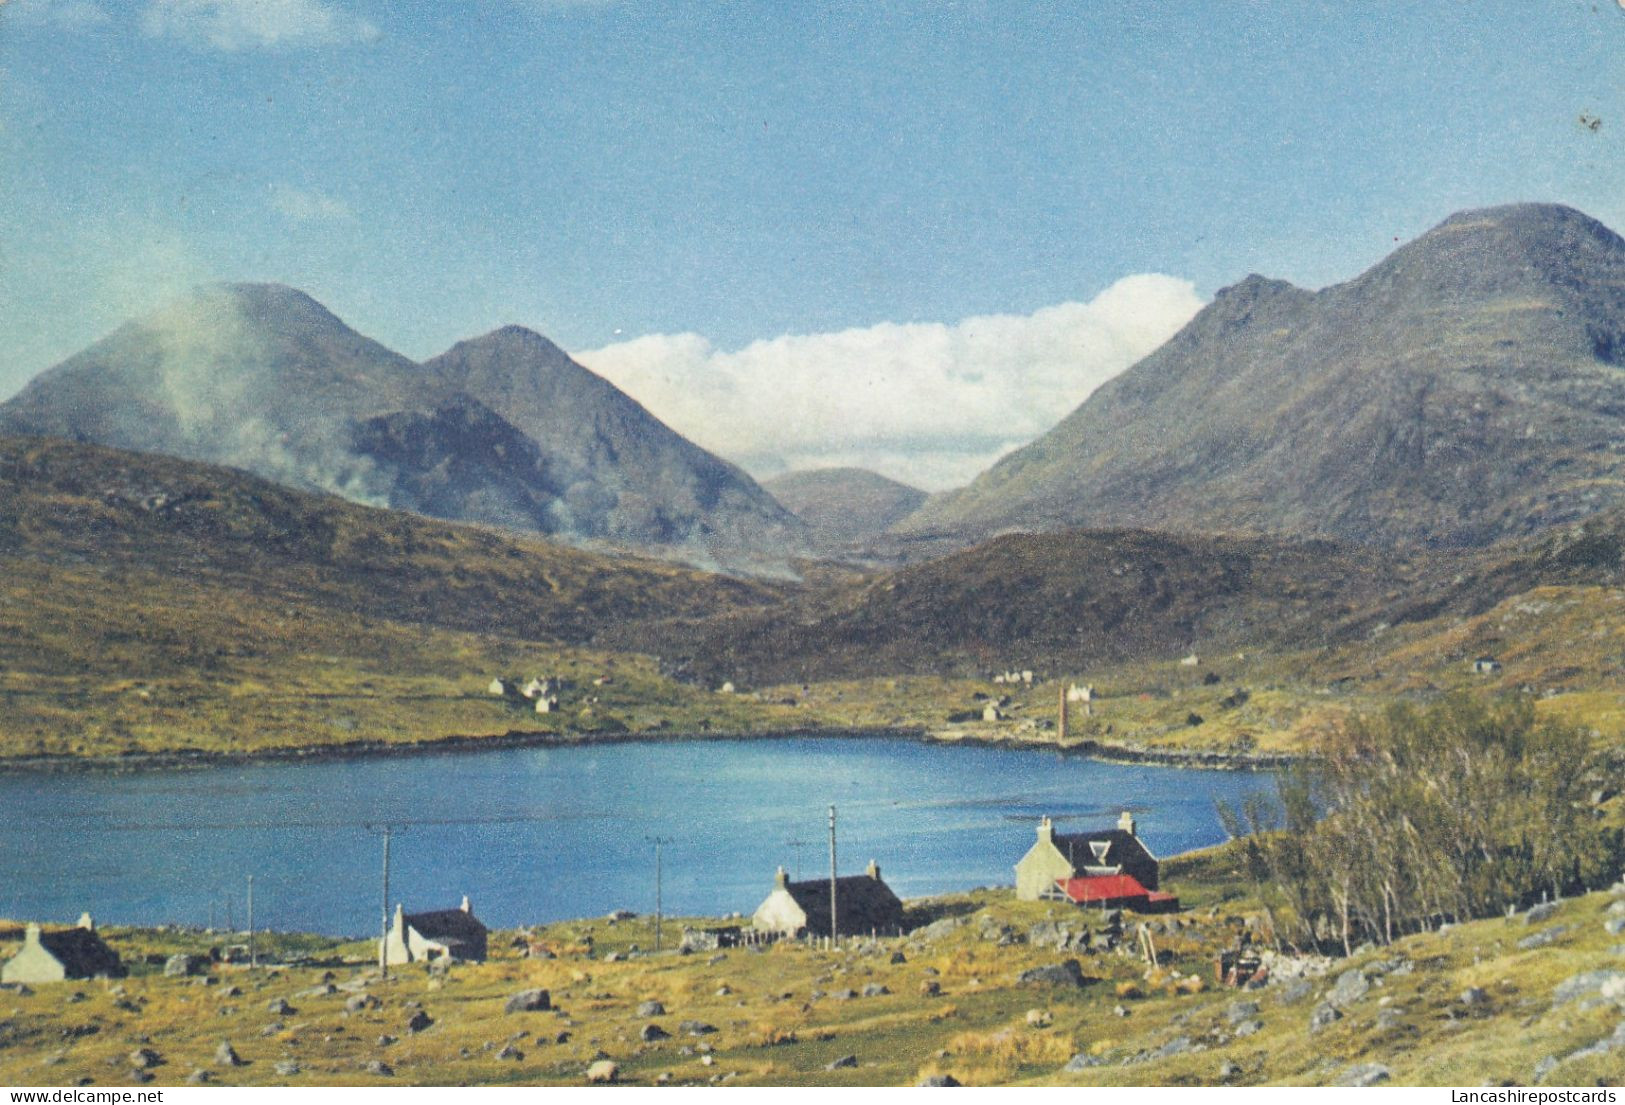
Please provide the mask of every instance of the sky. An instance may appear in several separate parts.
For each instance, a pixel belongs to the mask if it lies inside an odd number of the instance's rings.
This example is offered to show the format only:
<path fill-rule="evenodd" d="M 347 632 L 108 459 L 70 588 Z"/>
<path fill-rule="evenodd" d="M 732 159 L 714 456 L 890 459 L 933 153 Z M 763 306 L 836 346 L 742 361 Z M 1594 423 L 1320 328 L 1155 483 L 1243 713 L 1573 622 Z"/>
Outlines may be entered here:
<path fill-rule="evenodd" d="M 1618 0 L 1014 2 L 662 2 L 658 0 L 3 0 L 0 4 L 0 399 L 52 364 L 200 283 L 273 280 L 306 290 L 361 332 L 418 359 L 508 322 L 542 331 L 691 438 L 765 477 L 786 468 L 858 463 L 934 490 L 957 484 L 1055 423 L 1102 382 L 1157 347 L 1220 288 L 1256 271 L 1314 288 L 1347 279 L 1457 209 L 1526 200 L 1562 201 L 1625 230 L 1625 12 Z"/>

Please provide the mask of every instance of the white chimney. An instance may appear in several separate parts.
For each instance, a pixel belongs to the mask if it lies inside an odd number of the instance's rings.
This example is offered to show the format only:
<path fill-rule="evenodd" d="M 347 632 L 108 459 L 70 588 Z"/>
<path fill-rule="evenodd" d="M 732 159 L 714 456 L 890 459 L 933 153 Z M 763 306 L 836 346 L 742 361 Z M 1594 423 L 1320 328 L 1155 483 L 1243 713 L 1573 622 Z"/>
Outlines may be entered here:
<path fill-rule="evenodd" d="M 1125 810 L 1121 814 L 1118 823 L 1118 828 L 1123 831 L 1132 836 L 1136 835 L 1136 824 L 1135 819 L 1129 811 Z"/>
<path fill-rule="evenodd" d="M 471 905 L 469 897 L 466 894 L 462 896 L 460 907 L 460 910 L 465 913 L 471 913 Z"/>

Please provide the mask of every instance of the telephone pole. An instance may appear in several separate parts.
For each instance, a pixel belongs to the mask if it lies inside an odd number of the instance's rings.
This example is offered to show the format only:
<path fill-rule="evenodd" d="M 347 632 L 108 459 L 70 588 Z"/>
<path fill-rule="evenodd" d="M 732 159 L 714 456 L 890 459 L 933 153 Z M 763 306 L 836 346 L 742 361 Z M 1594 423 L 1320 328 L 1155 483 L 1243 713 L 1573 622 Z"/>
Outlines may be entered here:
<path fill-rule="evenodd" d="M 254 875 L 250 874 L 247 878 L 247 918 L 249 955 L 251 968 L 257 966 L 257 960 L 253 906 Z"/>
<path fill-rule="evenodd" d="M 401 828 L 387 823 L 380 826 L 369 826 L 369 831 L 381 833 L 383 841 L 382 860 L 381 922 L 380 935 L 379 962 L 381 978 L 388 979 L 388 939 L 390 924 L 390 851 L 392 835 Z"/>
<path fill-rule="evenodd" d="M 830 931 L 831 948 L 835 947 L 838 930 L 837 893 L 836 811 L 836 806 L 830 805 L 828 818 L 830 866 Z"/>
<path fill-rule="evenodd" d="M 645 840 L 653 845 L 655 850 L 655 951 L 660 951 L 662 947 L 663 914 L 662 899 L 662 850 L 664 845 L 672 843 L 673 838 L 657 836 L 646 836 Z"/>

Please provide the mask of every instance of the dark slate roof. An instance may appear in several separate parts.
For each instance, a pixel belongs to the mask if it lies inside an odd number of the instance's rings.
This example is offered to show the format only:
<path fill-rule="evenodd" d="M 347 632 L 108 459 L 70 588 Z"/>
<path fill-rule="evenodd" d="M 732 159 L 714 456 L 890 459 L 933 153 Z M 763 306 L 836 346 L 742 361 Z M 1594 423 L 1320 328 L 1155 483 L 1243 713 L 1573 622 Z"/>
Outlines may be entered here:
<path fill-rule="evenodd" d="M 100 976 L 122 976 L 125 972 L 119 956 L 93 931 L 81 927 L 57 931 L 40 933 L 39 943 L 63 964 L 68 977 L 90 978 Z"/>
<path fill-rule="evenodd" d="M 1115 828 L 1096 832 L 1072 834 L 1055 834 L 1053 840 L 1055 847 L 1077 867 L 1098 865 L 1090 846 L 1091 842 L 1107 841 L 1110 845 L 1104 863 L 1107 867 L 1121 864 L 1127 855 L 1135 851 L 1149 853 L 1137 836 L 1122 829 Z"/>
<path fill-rule="evenodd" d="M 403 915 L 403 919 L 406 925 L 414 929 L 423 937 L 443 943 L 458 941 L 476 943 L 485 941 L 487 928 L 470 913 L 458 908 Z"/>
<path fill-rule="evenodd" d="M 843 931 L 858 932 L 892 927 L 901 923 L 903 910 L 902 903 L 883 881 L 866 874 L 836 878 L 838 921 Z M 829 916 L 830 892 L 829 879 L 822 879 L 788 883 L 786 889 L 807 917 L 806 929 L 817 934 L 826 934 L 830 931 Z"/>

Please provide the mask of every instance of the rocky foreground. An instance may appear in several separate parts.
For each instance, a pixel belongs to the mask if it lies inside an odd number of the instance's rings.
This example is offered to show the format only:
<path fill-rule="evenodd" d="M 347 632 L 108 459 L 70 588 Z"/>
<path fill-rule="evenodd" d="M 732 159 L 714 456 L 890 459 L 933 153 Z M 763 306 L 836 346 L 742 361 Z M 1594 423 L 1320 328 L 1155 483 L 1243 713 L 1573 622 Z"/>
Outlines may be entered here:
<path fill-rule="evenodd" d="M 637 1084 L 986 1085 L 995 1084 L 1618 1085 L 1625 1080 L 1625 884 L 1508 918 L 1457 925 L 1340 959 L 1275 953 L 1264 936 L 1267 915 L 1220 887 L 1184 890 L 1196 906 L 1175 918 L 1142 919 L 1013 900 L 1008 892 L 986 891 L 913 904 L 922 925 L 906 938 L 857 941 L 831 952 L 797 944 L 673 953 L 681 924 L 666 921 L 667 952 L 652 954 L 653 926 L 645 919 L 568 923 L 494 936 L 491 962 L 433 970 L 415 965 L 381 980 L 364 944 L 303 940 L 296 963 L 256 968 L 174 958 L 202 950 L 206 934 L 112 929 L 104 934 L 136 969 L 128 979 L 11 988 L 0 993 L 0 1081 L 16 1084 Z M 1248 944 L 1268 966 L 1269 982 L 1240 990 L 1216 985 L 1213 964 L 1221 951 Z M 1147 937 L 1159 963 L 1144 958 Z"/>

